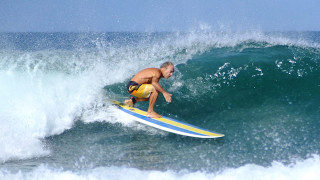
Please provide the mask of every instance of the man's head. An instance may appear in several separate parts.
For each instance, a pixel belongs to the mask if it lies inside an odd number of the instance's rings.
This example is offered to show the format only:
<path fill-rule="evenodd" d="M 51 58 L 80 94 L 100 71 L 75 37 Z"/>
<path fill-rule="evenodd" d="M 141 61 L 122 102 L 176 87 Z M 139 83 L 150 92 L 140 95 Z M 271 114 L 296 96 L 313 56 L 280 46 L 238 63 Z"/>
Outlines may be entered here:
<path fill-rule="evenodd" d="M 160 69 L 162 73 L 163 77 L 167 79 L 171 77 L 174 71 L 174 67 L 173 63 L 168 61 L 168 62 L 163 63 L 160 67 Z"/>

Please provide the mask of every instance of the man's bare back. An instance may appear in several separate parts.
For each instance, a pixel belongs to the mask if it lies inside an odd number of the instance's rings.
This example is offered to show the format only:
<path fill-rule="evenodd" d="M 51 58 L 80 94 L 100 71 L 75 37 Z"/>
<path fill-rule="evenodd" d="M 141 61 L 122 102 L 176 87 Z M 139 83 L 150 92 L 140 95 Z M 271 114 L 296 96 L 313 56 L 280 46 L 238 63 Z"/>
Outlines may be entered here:
<path fill-rule="evenodd" d="M 136 74 L 131 80 L 128 85 L 127 89 L 130 94 L 135 96 L 135 98 L 132 98 L 125 101 L 125 104 L 129 105 L 133 105 L 136 102 L 149 100 L 148 116 L 154 118 L 158 118 L 162 116 L 160 115 L 154 111 L 154 106 L 157 100 L 159 92 L 161 92 L 166 100 L 166 101 L 170 103 L 171 101 L 171 97 L 172 95 L 164 90 L 159 83 L 159 79 L 161 78 L 165 78 L 167 79 L 171 77 L 174 71 L 174 66 L 171 62 L 167 62 L 163 64 L 162 64 L 160 68 L 161 69 L 155 68 L 148 68 L 141 71 Z M 146 97 L 144 93 L 147 91 L 151 91 L 147 95 Z M 135 88 L 137 87 L 138 89 Z"/>

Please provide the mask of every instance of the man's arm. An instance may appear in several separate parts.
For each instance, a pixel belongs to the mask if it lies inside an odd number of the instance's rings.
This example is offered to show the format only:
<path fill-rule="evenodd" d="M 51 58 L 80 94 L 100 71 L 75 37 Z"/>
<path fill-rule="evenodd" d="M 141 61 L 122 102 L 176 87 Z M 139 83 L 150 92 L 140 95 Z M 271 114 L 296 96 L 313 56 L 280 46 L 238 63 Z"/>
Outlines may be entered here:
<path fill-rule="evenodd" d="M 160 75 L 154 75 L 152 79 L 152 84 L 154 88 L 158 91 L 162 93 L 166 101 L 170 103 L 171 102 L 171 98 L 172 94 L 169 93 L 164 90 L 159 83 Z"/>

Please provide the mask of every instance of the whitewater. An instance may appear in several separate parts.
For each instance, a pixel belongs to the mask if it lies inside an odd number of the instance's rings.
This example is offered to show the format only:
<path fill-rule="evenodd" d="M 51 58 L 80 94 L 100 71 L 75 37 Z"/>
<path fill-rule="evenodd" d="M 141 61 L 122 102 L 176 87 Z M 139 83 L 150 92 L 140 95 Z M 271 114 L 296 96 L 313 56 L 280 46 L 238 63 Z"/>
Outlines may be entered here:
<path fill-rule="evenodd" d="M 320 60 L 320 32 L 243 32 L 213 31 L 209 29 L 202 29 L 194 32 L 151 33 L 0 33 L 0 179 L 320 179 L 319 136 Z M 156 67 L 168 60 L 172 61 L 176 67 L 174 76 L 167 80 L 161 80 L 160 84 L 173 95 L 173 101 L 168 105 L 160 95 L 156 108 L 159 113 L 201 127 L 225 134 L 225 137 L 212 140 L 203 140 L 176 135 L 151 128 L 138 123 L 127 117 L 122 115 L 108 102 L 112 99 L 122 100 L 129 97 L 125 89 L 126 84 L 135 73 L 146 67 Z M 147 103 L 140 103 L 137 107 L 147 109 Z"/>

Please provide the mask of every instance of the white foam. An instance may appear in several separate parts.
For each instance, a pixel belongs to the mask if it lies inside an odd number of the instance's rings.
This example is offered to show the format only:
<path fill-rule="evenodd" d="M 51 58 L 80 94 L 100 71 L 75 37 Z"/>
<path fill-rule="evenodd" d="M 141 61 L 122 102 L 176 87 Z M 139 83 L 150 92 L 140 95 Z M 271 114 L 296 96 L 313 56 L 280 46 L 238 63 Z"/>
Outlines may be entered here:
<path fill-rule="evenodd" d="M 14 158 L 26 158 L 45 155 L 49 153 L 43 146 L 40 141 L 41 138 L 61 133 L 66 129 L 71 128 L 76 117 L 80 115 L 82 109 L 89 105 L 94 97 L 94 93 L 90 92 L 90 82 L 85 75 L 79 77 L 65 76 L 64 74 L 50 73 L 33 76 L 23 72 L 17 72 L 11 73 L 1 72 L 0 79 L 1 88 L 0 99 L 0 110 L 1 120 L 0 143 L 2 147 L 0 151 L 0 160 L 3 161 Z M 82 84 L 86 81 L 86 85 Z"/>
<path fill-rule="evenodd" d="M 28 172 L 11 172 L 4 168 L 0 170 L 0 179 L 6 180 L 6 179 L 10 180 L 14 179 L 18 180 L 29 179 L 42 179 L 53 180 L 57 179 L 80 180 L 88 179 L 93 180 L 107 179 L 114 180 L 164 180 L 229 180 L 268 180 L 272 179 L 291 180 L 302 180 L 306 179 L 311 180 L 316 180 L 320 179 L 320 158 L 316 154 L 315 156 L 295 163 L 296 164 L 285 165 L 281 163 L 275 162 L 269 167 L 264 167 L 252 164 L 250 164 L 237 168 L 226 169 L 220 173 L 200 172 L 195 172 L 181 171 L 179 172 L 173 171 L 139 170 L 134 168 L 118 167 L 98 167 L 93 169 L 81 170 L 66 170 L 54 168 L 45 165 L 41 165 Z"/>

